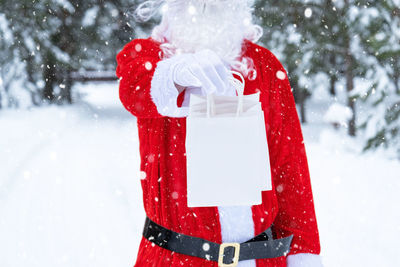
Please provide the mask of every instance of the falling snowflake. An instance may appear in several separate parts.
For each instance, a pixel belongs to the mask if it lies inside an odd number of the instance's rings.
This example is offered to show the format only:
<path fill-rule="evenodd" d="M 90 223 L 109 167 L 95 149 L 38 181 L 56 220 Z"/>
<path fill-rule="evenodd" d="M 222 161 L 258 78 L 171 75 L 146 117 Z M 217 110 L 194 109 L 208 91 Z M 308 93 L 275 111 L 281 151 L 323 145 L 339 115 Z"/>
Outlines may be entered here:
<path fill-rule="evenodd" d="M 168 6 L 169 5 L 165 4 L 161 7 L 161 13 L 163 14 L 167 12 L 168 10 Z"/>
<path fill-rule="evenodd" d="M 310 18 L 312 15 L 312 9 L 310 8 L 306 8 L 304 12 L 305 17 Z"/>
<path fill-rule="evenodd" d="M 148 159 L 147 159 L 149 163 L 153 163 L 155 159 L 155 155 L 153 154 L 149 154 Z"/>
<path fill-rule="evenodd" d="M 280 193 L 283 191 L 283 185 L 281 184 L 277 186 L 276 189 L 277 192 Z"/>
<path fill-rule="evenodd" d="M 211 246 L 207 243 L 204 243 L 202 247 L 203 250 L 205 251 L 209 251 L 210 247 Z"/>
<path fill-rule="evenodd" d="M 190 5 L 188 9 L 189 14 L 192 15 L 196 14 L 196 8 L 192 5 Z"/>
<path fill-rule="evenodd" d="M 286 78 L 286 74 L 282 71 L 280 70 L 276 72 L 276 77 L 281 80 L 284 80 Z"/>
<path fill-rule="evenodd" d="M 140 179 L 142 180 L 146 179 L 147 175 L 146 172 L 142 171 L 140 173 Z"/>
<path fill-rule="evenodd" d="M 153 66 L 151 62 L 146 62 L 145 65 L 146 70 L 150 71 L 151 69 L 152 71 Z"/>

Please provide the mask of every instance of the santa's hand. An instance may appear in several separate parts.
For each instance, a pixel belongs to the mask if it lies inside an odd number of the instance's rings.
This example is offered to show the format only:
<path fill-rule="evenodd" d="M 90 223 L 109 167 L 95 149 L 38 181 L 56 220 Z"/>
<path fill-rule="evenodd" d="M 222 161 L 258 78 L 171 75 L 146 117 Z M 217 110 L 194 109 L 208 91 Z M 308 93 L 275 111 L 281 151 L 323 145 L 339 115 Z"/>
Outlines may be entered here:
<path fill-rule="evenodd" d="M 156 106 L 159 113 L 164 116 L 177 117 L 184 117 L 188 115 L 188 106 L 177 107 L 177 98 L 182 88 L 188 87 L 199 88 L 203 94 L 228 95 L 236 95 L 235 89 L 229 82 L 229 77 L 233 77 L 231 73 L 218 56 L 210 50 L 203 50 L 193 54 L 179 54 L 159 62 L 155 70 L 151 84 L 151 97 Z"/>
<path fill-rule="evenodd" d="M 210 50 L 203 50 L 193 54 L 185 54 L 175 56 L 179 58 L 179 62 L 175 67 L 173 74 L 173 79 L 176 84 L 186 87 L 201 87 L 204 94 L 229 95 L 234 95 L 235 91 L 229 82 L 229 79 L 232 75 L 228 69 L 216 53 Z"/>

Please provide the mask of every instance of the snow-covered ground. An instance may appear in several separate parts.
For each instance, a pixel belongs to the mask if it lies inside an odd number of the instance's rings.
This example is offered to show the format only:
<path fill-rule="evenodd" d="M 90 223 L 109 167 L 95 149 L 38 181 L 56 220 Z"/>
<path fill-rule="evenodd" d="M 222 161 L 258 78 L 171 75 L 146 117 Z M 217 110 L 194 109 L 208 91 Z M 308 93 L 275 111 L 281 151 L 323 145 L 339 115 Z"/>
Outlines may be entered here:
<path fill-rule="evenodd" d="M 135 118 L 125 111 L 119 101 L 116 83 L 106 84 L 92 84 L 76 87 L 84 95 L 83 100 L 69 107 L 54 106 L 27 110 L 0 110 L 0 267 L 131 267 L 134 263 L 144 219 L 139 178 L 138 144 Z M 323 260 L 326 267 L 351 266 L 400 266 L 397 238 L 400 238 L 400 193 L 400 162 L 390 158 L 383 152 L 360 154 L 360 141 L 348 138 L 345 134 L 331 130 L 322 120 L 323 113 L 328 109 L 326 103 L 313 101 L 309 106 L 310 123 L 303 127 L 305 137 L 321 239 Z"/>

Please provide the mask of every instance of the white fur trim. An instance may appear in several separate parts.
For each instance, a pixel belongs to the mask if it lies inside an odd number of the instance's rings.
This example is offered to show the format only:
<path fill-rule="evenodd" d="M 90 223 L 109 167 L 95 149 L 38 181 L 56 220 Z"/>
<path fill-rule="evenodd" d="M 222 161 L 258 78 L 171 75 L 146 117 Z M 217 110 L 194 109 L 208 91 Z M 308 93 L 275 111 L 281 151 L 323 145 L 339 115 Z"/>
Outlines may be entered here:
<path fill-rule="evenodd" d="M 232 207 L 218 207 L 219 214 L 221 227 L 222 242 L 226 243 L 229 242 L 235 242 L 239 243 L 244 242 L 254 237 L 254 222 L 253 222 L 251 206 L 236 206 Z M 237 267 L 256 267 L 256 263 L 255 260 L 249 260 L 245 261 L 240 261 Z"/>
<path fill-rule="evenodd" d="M 287 266 L 290 267 L 323 267 L 323 266 L 320 255 L 305 253 L 301 253 L 299 254 L 289 255 L 287 258 Z"/>
<path fill-rule="evenodd" d="M 178 63 L 178 59 L 174 58 L 165 59 L 159 62 L 158 63 L 153 76 L 151 83 L 151 88 L 150 93 L 152 100 L 155 104 L 157 108 L 158 113 L 164 116 L 175 117 L 185 117 L 188 115 L 189 107 L 177 107 L 177 100 L 179 93 L 175 85 L 173 78 L 174 71 L 175 67 Z"/>

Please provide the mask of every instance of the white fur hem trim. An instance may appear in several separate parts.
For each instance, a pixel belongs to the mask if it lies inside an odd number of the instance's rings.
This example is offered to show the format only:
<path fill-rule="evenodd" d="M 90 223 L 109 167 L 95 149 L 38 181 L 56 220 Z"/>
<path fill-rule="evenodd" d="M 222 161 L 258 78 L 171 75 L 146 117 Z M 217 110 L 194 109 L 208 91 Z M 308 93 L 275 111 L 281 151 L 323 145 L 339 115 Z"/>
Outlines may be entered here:
<path fill-rule="evenodd" d="M 287 266 L 290 267 L 323 267 L 323 266 L 320 255 L 305 253 L 299 253 L 301 254 L 297 254 L 289 255 L 287 258 Z"/>
<path fill-rule="evenodd" d="M 251 206 L 235 206 L 233 207 L 218 207 L 218 209 L 221 227 L 222 242 L 226 243 L 230 242 L 234 242 L 241 243 L 246 241 L 254 237 L 254 224 L 252 216 L 252 211 Z M 248 260 L 246 261 L 240 261 L 237 267 L 256 267 L 256 260 Z"/>
<path fill-rule="evenodd" d="M 188 107 L 177 107 L 177 100 L 179 93 L 177 89 L 173 80 L 173 75 L 175 67 L 179 60 L 173 57 L 172 58 L 166 59 L 159 62 L 158 63 L 153 76 L 151 83 L 150 95 L 157 108 L 158 113 L 164 116 L 173 117 L 185 117 L 188 115 L 189 109 Z"/>

